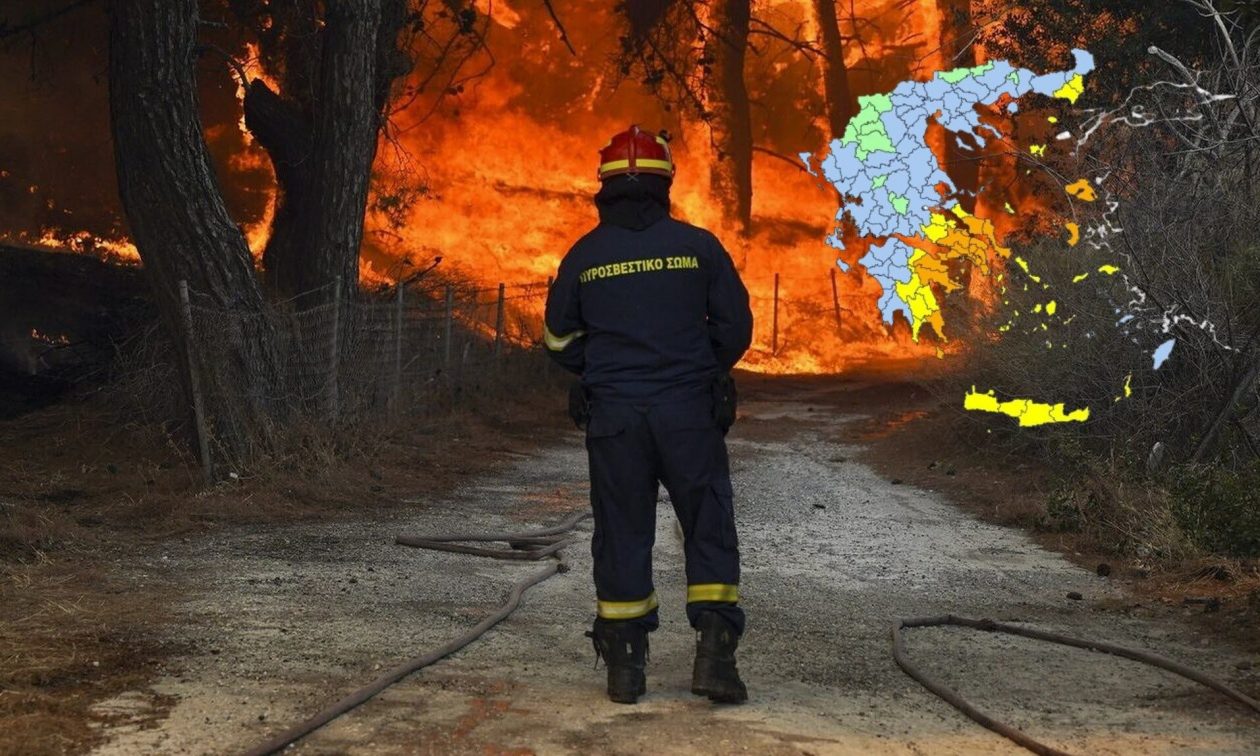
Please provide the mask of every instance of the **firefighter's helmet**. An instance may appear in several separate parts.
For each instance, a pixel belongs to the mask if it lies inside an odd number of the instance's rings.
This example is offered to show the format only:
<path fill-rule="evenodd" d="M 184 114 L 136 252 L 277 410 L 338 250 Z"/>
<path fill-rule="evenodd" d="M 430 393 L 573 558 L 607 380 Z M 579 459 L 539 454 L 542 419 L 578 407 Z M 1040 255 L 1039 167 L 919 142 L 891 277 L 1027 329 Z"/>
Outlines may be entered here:
<path fill-rule="evenodd" d="M 616 134 L 600 152 L 600 163 L 597 176 L 602 181 L 616 175 L 627 174 L 654 174 L 672 178 L 676 171 L 669 146 L 667 133 L 663 131 L 657 136 L 649 133 L 632 124 L 626 131 Z"/>

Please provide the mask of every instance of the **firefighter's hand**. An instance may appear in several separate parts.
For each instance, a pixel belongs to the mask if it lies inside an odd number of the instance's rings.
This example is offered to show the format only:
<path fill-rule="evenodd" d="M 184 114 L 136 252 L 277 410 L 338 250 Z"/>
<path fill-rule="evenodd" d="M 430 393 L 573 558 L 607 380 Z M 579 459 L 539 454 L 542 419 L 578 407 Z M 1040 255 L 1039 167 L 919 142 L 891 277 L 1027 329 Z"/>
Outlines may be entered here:
<path fill-rule="evenodd" d="M 590 416 L 590 405 L 586 391 L 580 381 L 576 381 L 570 386 L 569 397 L 569 415 L 578 428 L 585 430 L 589 422 Z"/>

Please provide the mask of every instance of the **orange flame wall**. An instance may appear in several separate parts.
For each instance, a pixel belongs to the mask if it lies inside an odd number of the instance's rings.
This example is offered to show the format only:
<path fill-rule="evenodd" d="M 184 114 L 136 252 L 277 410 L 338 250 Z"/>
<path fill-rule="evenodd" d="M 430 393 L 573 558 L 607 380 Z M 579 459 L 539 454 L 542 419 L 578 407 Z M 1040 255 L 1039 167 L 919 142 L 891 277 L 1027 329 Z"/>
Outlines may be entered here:
<path fill-rule="evenodd" d="M 420 268 L 441 254 L 443 265 L 488 285 L 545 281 L 570 245 L 597 221 L 593 203 L 597 149 L 631 122 L 672 131 L 678 171 L 672 195 L 676 215 L 711 229 L 725 242 L 751 291 L 757 323 L 754 346 L 744 364 L 753 369 L 778 372 L 831 372 L 859 362 L 896 355 L 935 353 L 935 345 L 913 345 L 906 329 L 884 330 L 875 306 L 879 287 L 864 274 L 836 270 L 836 252 L 824 243 L 838 206 L 833 191 L 788 161 L 760 150 L 754 156 L 753 234 L 742 239 L 708 196 L 708 164 L 713 158 L 707 124 L 664 108 L 635 81 L 620 81 L 611 63 L 622 29 L 604 3 L 566 4 L 562 18 L 579 56 L 567 52 L 541 5 L 496 1 L 489 44 L 496 63 L 488 75 L 430 114 L 428 107 L 414 107 L 394 117 L 403 153 L 384 140 L 377 172 L 386 177 L 408 176 L 424 183 L 428 193 L 409 210 L 403 227 L 390 227 L 381 216 L 371 215 L 363 271 L 365 280 L 392 281 L 400 274 L 399 257 Z M 746 70 L 754 114 L 754 143 L 783 156 L 820 151 L 828 140 L 819 63 L 802 65 L 801 53 L 758 36 Z M 851 44 L 846 55 L 858 93 L 884 91 L 902 79 L 934 70 L 940 19 L 933 0 L 920 3 L 928 13 L 899 12 L 896 0 L 863 0 L 854 6 L 863 23 L 864 50 Z M 757 4 L 756 13 L 789 33 L 799 28 L 804 39 L 815 39 L 812 2 Z M 920 59 L 905 56 L 907 45 L 922 51 Z M 777 340 L 775 328 L 775 273 L 778 277 Z M 801 90 L 812 94 L 812 101 L 801 102 Z M 897 56 L 882 57 L 896 43 Z"/>
<path fill-rule="evenodd" d="M 842 274 L 835 265 L 836 251 L 826 245 L 838 204 L 833 191 L 792 163 L 799 152 L 820 153 L 829 140 L 819 55 L 803 53 L 769 33 L 754 34 L 744 74 L 753 108 L 753 234 L 741 238 L 709 197 L 709 167 L 714 159 L 708 126 L 680 108 L 667 109 L 635 79 L 625 79 L 613 61 L 625 27 L 605 0 L 571 0 L 554 4 L 578 55 L 569 54 L 542 2 L 519 0 L 477 0 L 481 13 L 492 11 L 487 54 L 469 63 L 468 72 L 494 65 L 456 94 L 436 99 L 433 90 L 394 117 L 378 153 L 374 200 L 402 187 L 417 200 L 400 215 L 369 211 L 362 270 L 365 282 L 390 282 L 443 256 L 441 270 L 458 273 L 488 286 L 546 281 L 571 243 L 595 223 L 596 153 L 609 136 L 632 123 L 671 130 L 679 169 L 673 193 L 676 215 L 711 229 L 727 244 L 751 292 L 758 326 L 746 366 L 765 371 L 825 372 L 892 356 L 933 355 L 937 345 L 912 343 L 902 321 L 889 334 L 876 309 L 878 285 L 858 269 Z M 15 89 L 15 82 L 0 82 L 0 114 L 0 136 L 21 136 L 0 141 L 0 196 L 14 212 L 0 205 L 0 237 L 134 258 L 124 234 L 113 186 L 109 143 L 104 79 L 83 74 L 104 67 L 104 11 L 91 7 L 81 14 L 67 16 L 58 44 L 38 47 L 63 75 L 57 87 Z M 888 91 L 903 79 L 925 76 L 946 65 L 938 52 L 943 21 L 936 0 L 845 0 L 837 2 L 851 87 L 857 95 Z M 228 202 L 257 254 L 266 242 L 275 190 L 267 157 L 242 128 L 238 84 L 220 59 L 208 55 L 198 63 L 205 132 Z M 811 42 L 818 38 L 812 0 L 766 0 L 754 3 L 754 15 L 787 35 Z M 61 139 L 65 161 L 36 161 L 39 140 Z M 15 63 L 31 51 L 0 51 L 0 61 Z M 32 124 L 59 124 L 21 130 L 20 115 Z M 42 163 L 57 167 L 37 180 Z M 251 61 L 249 76 L 267 76 Z M 257 59 L 247 44 L 238 55 Z"/>

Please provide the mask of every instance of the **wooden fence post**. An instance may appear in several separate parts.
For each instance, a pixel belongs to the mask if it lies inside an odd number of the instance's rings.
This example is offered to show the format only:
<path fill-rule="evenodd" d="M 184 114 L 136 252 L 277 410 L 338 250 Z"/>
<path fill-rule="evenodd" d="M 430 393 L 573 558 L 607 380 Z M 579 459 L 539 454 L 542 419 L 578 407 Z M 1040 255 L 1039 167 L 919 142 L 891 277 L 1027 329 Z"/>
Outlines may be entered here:
<path fill-rule="evenodd" d="M 187 280 L 180 280 L 179 287 L 185 334 L 185 355 L 193 406 L 200 460 L 206 484 L 211 485 L 213 481 L 209 444 L 199 373 L 193 359 L 193 321 Z"/>
<path fill-rule="evenodd" d="M 328 394 L 330 417 L 336 419 L 339 409 L 339 372 L 340 350 L 340 329 L 342 298 L 342 278 L 339 276 L 334 279 L 334 286 L 331 315 L 331 336 L 329 346 L 329 367 Z"/>
<path fill-rule="evenodd" d="M 550 351 L 546 344 L 546 339 L 544 334 L 543 342 L 544 376 L 550 379 L 552 371 L 552 360 L 548 352 Z M 545 301 L 549 297 L 551 288 L 554 284 L 554 276 L 548 276 L 546 288 L 544 294 L 544 320 L 545 318 Z M 544 328 L 546 327 L 544 321 Z"/>
<path fill-rule="evenodd" d="M 777 354 L 778 348 L 778 335 L 779 329 L 778 325 L 779 307 L 779 287 L 780 275 L 776 272 L 774 276 L 773 310 L 772 325 L 772 355 Z"/>
<path fill-rule="evenodd" d="M 444 365 L 448 375 L 451 367 L 452 355 L 453 322 L 454 300 L 454 290 L 452 285 L 448 284 L 445 287 L 445 315 L 443 336 L 444 356 Z"/>
<path fill-rule="evenodd" d="M 402 355 L 404 304 L 404 288 L 401 281 L 397 285 L 395 308 L 395 339 L 394 362 L 394 378 L 392 402 L 396 408 L 400 399 L 402 378 Z"/>
<path fill-rule="evenodd" d="M 494 350 L 494 356 L 497 358 L 501 357 L 504 334 L 505 306 L 505 284 L 501 282 L 498 287 L 498 293 L 496 315 Z"/>
<path fill-rule="evenodd" d="M 834 310 L 837 327 L 839 333 L 842 327 L 841 309 L 838 294 L 837 271 L 835 264 L 831 269 L 831 284 L 833 295 Z"/>

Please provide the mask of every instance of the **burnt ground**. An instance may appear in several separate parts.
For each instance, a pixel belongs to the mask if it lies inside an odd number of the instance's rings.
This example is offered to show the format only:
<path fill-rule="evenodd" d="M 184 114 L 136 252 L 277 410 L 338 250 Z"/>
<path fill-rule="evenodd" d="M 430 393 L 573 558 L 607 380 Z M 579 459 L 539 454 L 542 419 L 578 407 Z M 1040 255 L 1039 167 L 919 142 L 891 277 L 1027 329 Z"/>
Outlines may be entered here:
<path fill-rule="evenodd" d="M 1007 753 L 1013 749 L 924 692 L 896 669 L 888 652 L 887 627 L 895 617 L 949 612 L 1000 619 L 1152 649 L 1227 679 L 1254 695 L 1260 691 L 1255 648 L 1220 639 L 1182 606 L 1154 599 L 1118 571 L 1109 579 L 1095 574 L 1091 555 L 991 522 L 998 499 L 1017 503 L 1036 491 L 1037 470 L 1004 463 L 987 470 L 936 436 L 922 449 L 913 423 L 928 419 L 918 388 L 872 378 L 746 380 L 742 420 L 730 436 L 750 624 L 740 659 L 754 699 L 745 707 L 716 708 L 686 693 L 692 638 L 682 619 L 681 551 L 667 516 L 660 517 L 656 570 L 665 626 L 653 638 L 648 697 L 636 708 L 607 704 L 584 630 L 593 612 L 585 540 L 565 554 L 574 569 L 533 589 L 518 612 L 461 654 L 410 677 L 299 745 L 300 753 L 732 753 Z M 467 472 L 426 488 L 421 474 L 382 486 L 379 505 L 286 525 L 278 518 L 151 538 L 94 555 L 114 595 L 68 581 L 60 586 L 101 605 L 146 597 L 125 622 L 101 621 L 101 628 L 130 627 L 94 648 L 134 647 L 142 658 L 67 671 L 98 686 L 84 697 L 89 734 L 64 740 L 67 750 L 94 743 L 100 753 L 231 753 L 240 751 L 374 676 L 379 670 L 444 643 L 493 609 L 510 583 L 537 568 L 463 556 L 415 551 L 391 545 L 397 532 L 511 528 L 552 522 L 585 505 L 585 467 L 580 435 L 557 427 L 508 427 L 436 457 Z M 1092 753 L 1247 753 L 1260 741 L 1260 721 L 1207 690 L 1123 661 L 1018 640 L 949 631 L 920 631 L 911 637 L 911 652 L 921 664 L 996 715 L 1063 749 Z M 32 596 L 51 584 L 28 584 Z"/>
<path fill-rule="evenodd" d="M 9 419 L 54 403 L 85 381 L 101 382 L 118 356 L 118 350 L 145 337 L 155 327 L 156 317 L 139 267 L 112 264 L 88 255 L 0 244 L 0 419 Z"/>
<path fill-rule="evenodd" d="M 527 389 L 516 404 L 489 397 L 498 407 L 492 414 L 462 410 L 406 419 L 355 441 L 369 445 L 347 463 L 317 444 L 276 461 L 267 472 L 205 489 L 185 446 L 170 439 L 182 432 L 131 414 L 133 402 L 100 390 L 0 423 L 0 754 L 81 753 L 104 741 L 111 722 L 136 722 L 135 717 L 95 708 L 97 702 L 121 693 L 147 690 L 171 661 L 196 650 L 169 632 L 183 599 L 196 587 L 147 556 L 158 551 L 177 553 L 228 527 L 249 533 L 299 523 L 339 523 L 388 518 L 394 510 L 415 511 L 404 498 L 445 494 L 464 481 L 517 459 L 518 449 L 530 449 L 555 437 L 565 399 Z M 158 722 L 175 699 L 155 695 L 148 715 Z"/>

